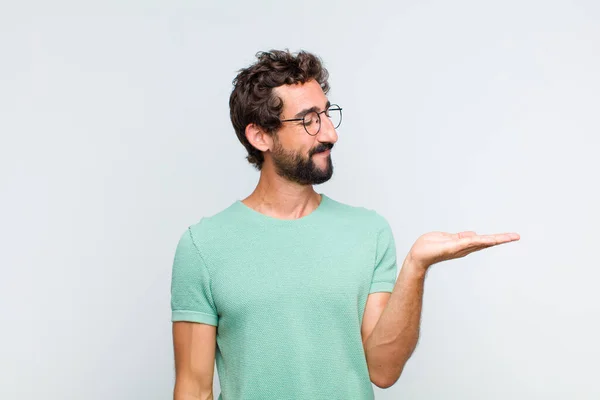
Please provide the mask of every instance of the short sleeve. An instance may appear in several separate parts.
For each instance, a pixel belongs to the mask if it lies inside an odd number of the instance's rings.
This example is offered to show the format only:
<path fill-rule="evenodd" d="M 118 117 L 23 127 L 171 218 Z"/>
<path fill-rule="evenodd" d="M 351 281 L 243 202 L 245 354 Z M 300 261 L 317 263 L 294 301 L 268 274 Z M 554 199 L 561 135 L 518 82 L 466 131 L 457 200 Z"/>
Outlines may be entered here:
<path fill-rule="evenodd" d="M 171 296 L 172 322 L 184 321 L 209 324 L 217 327 L 218 319 L 216 308 L 212 296 L 209 273 L 207 267 L 193 238 L 192 233 L 189 228 L 181 237 L 177 246 L 172 267 Z"/>
<path fill-rule="evenodd" d="M 380 292 L 392 292 L 397 276 L 397 266 L 395 242 L 391 228 L 386 220 L 382 217 L 378 215 L 380 220 L 377 238 L 375 264 L 371 283 L 369 293 Z"/>

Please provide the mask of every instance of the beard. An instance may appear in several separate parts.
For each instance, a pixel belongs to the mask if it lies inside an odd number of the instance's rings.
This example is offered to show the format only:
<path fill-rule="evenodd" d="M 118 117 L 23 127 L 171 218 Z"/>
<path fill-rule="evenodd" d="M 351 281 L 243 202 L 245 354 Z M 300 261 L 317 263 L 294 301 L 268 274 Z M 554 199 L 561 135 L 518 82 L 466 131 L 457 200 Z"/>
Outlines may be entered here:
<path fill-rule="evenodd" d="M 323 170 L 315 164 L 312 157 L 316 154 L 329 150 L 333 147 L 333 143 L 321 143 L 310 151 L 307 157 L 299 152 L 285 150 L 277 140 L 275 140 L 275 146 L 272 152 L 273 162 L 278 175 L 291 181 L 303 185 L 314 185 L 321 184 L 329 180 L 333 174 L 333 165 L 330 154 L 326 159 L 326 165 Z"/>

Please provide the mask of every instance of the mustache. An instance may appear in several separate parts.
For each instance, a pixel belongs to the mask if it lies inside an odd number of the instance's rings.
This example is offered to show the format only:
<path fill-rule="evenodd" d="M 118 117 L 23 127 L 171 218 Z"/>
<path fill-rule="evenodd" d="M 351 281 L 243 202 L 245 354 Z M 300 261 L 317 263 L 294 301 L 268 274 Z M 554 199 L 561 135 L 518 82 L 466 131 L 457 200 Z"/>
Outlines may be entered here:
<path fill-rule="evenodd" d="M 322 143 L 318 145 L 318 146 L 311 150 L 310 155 L 311 156 L 315 154 L 316 154 L 327 151 L 332 149 L 334 145 L 333 143 Z"/>

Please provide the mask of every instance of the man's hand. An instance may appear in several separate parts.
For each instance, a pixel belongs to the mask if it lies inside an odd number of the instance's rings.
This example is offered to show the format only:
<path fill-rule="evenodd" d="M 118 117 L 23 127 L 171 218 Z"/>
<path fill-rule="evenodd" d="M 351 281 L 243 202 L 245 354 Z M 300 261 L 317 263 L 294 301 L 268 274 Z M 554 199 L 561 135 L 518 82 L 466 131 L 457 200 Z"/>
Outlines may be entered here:
<path fill-rule="evenodd" d="M 433 232 L 422 235 L 414 244 L 405 259 L 393 291 L 375 323 L 369 322 L 374 327 L 363 342 L 371 381 L 380 388 L 391 387 L 399 378 L 418 341 L 425 276 L 428 267 L 441 261 L 463 257 L 473 252 L 489 247 L 518 240 L 520 236 L 515 233 L 488 235 L 477 235 L 474 231 L 455 233 Z"/>
<path fill-rule="evenodd" d="M 467 231 L 453 234 L 442 232 L 430 232 L 419 237 L 412 247 L 407 257 L 414 265 L 423 270 L 425 270 L 430 266 L 439 262 L 463 257 L 473 252 L 501 244 L 519 240 L 521 235 L 514 233 L 510 233 L 486 235 L 479 235 L 472 231 Z"/>

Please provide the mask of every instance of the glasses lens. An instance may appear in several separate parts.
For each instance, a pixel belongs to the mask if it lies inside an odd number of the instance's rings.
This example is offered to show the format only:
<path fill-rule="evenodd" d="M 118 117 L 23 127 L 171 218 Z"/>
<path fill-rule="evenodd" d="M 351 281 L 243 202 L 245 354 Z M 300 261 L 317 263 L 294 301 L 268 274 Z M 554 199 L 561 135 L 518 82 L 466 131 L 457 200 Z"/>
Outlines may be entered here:
<path fill-rule="evenodd" d="M 320 120 L 319 116 L 317 112 L 310 112 L 304 116 L 304 126 L 307 132 L 311 135 L 315 135 L 319 132 L 320 128 Z"/>
<path fill-rule="evenodd" d="M 340 126 L 342 119 L 341 109 L 337 105 L 329 108 L 327 113 L 333 125 L 336 129 Z"/>

